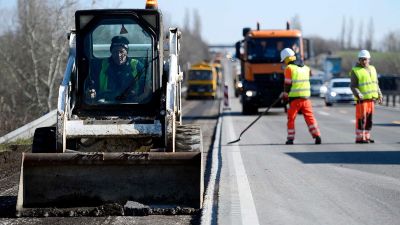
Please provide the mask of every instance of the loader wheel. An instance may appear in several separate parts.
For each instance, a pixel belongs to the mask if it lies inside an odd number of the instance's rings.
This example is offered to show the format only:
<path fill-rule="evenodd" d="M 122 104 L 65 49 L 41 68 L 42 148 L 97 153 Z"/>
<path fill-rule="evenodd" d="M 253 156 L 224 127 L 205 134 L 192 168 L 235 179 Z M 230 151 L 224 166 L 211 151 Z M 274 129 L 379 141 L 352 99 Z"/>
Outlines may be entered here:
<path fill-rule="evenodd" d="M 54 127 L 42 127 L 36 129 L 34 134 L 32 146 L 32 153 L 55 153 L 56 151 L 56 128 Z"/>
<path fill-rule="evenodd" d="M 176 128 L 175 152 L 192 152 L 201 151 L 202 147 L 202 135 L 200 126 L 196 124 L 187 124 L 183 125 L 177 125 Z"/>

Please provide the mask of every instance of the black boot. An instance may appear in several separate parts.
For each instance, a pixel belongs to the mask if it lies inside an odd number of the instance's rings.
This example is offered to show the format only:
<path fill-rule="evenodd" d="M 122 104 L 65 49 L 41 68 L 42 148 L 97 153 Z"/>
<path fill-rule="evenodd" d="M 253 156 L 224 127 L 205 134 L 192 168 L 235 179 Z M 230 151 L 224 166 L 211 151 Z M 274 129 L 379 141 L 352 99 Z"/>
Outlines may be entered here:
<path fill-rule="evenodd" d="M 294 143 L 295 142 L 291 139 L 288 139 L 285 144 L 288 145 L 293 145 Z"/>
<path fill-rule="evenodd" d="M 321 137 L 320 136 L 316 136 L 315 139 L 315 144 L 321 144 Z"/>

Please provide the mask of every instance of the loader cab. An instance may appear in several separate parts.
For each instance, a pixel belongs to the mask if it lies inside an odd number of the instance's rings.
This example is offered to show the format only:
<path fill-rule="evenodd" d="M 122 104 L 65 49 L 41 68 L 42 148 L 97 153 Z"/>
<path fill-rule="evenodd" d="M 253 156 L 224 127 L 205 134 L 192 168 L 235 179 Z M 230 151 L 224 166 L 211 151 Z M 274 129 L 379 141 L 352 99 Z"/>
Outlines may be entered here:
<path fill-rule="evenodd" d="M 76 12 L 76 60 L 77 70 L 76 101 L 75 114 L 84 115 L 101 114 L 105 116 L 119 116 L 127 113 L 131 115 L 158 115 L 161 108 L 161 100 L 162 53 L 162 40 L 161 13 L 156 10 L 84 10 Z M 112 42 L 117 39 L 124 40 L 123 43 Z"/>

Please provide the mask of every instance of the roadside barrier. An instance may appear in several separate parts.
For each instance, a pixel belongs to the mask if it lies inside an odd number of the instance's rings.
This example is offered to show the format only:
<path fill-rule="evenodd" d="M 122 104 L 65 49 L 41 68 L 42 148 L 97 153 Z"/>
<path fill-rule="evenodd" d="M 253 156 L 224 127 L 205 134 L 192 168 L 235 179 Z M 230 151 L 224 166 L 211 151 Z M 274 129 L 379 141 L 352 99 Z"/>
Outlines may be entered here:
<path fill-rule="evenodd" d="M 0 144 L 18 140 L 19 139 L 25 139 L 33 137 L 35 129 L 39 127 L 43 127 L 55 125 L 57 121 L 57 110 L 53 110 L 45 115 L 21 127 L 1 137 L 0 138 Z"/>
<path fill-rule="evenodd" d="M 228 86 L 225 82 L 224 87 L 224 108 L 226 109 L 230 108 L 229 105 L 229 97 L 228 90 Z"/>

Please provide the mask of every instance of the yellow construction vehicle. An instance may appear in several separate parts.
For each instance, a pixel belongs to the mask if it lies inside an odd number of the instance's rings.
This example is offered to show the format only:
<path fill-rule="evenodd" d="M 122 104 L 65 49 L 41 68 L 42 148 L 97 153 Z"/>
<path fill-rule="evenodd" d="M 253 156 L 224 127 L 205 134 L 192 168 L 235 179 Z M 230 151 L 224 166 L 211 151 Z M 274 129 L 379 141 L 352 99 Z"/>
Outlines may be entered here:
<path fill-rule="evenodd" d="M 187 99 L 195 97 L 209 97 L 213 99 L 217 98 L 216 97 L 217 89 L 218 76 L 216 68 L 211 64 L 203 62 L 196 64 L 192 65 L 188 73 L 187 83 L 188 87 L 187 92 Z"/>
<path fill-rule="evenodd" d="M 23 153 L 17 205 L 17 216 L 23 216 L 36 208 L 96 207 L 103 204 L 114 203 L 124 204 L 129 200 L 152 206 L 159 205 L 174 207 L 189 207 L 197 209 L 201 208 L 203 196 L 202 135 L 200 126 L 191 124 L 183 125 L 181 117 L 181 86 L 183 75 L 178 65 L 180 33 L 177 28 L 169 28 L 169 54 L 165 58 L 163 44 L 165 38 L 161 12 L 155 8 L 154 0 L 148 1 L 149 9 L 80 10 L 75 13 L 75 30 L 71 31 L 69 38 L 70 51 L 64 77 L 59 89 L 56 127 L 39 128 L 35 131 L 31 153 Z"/>

